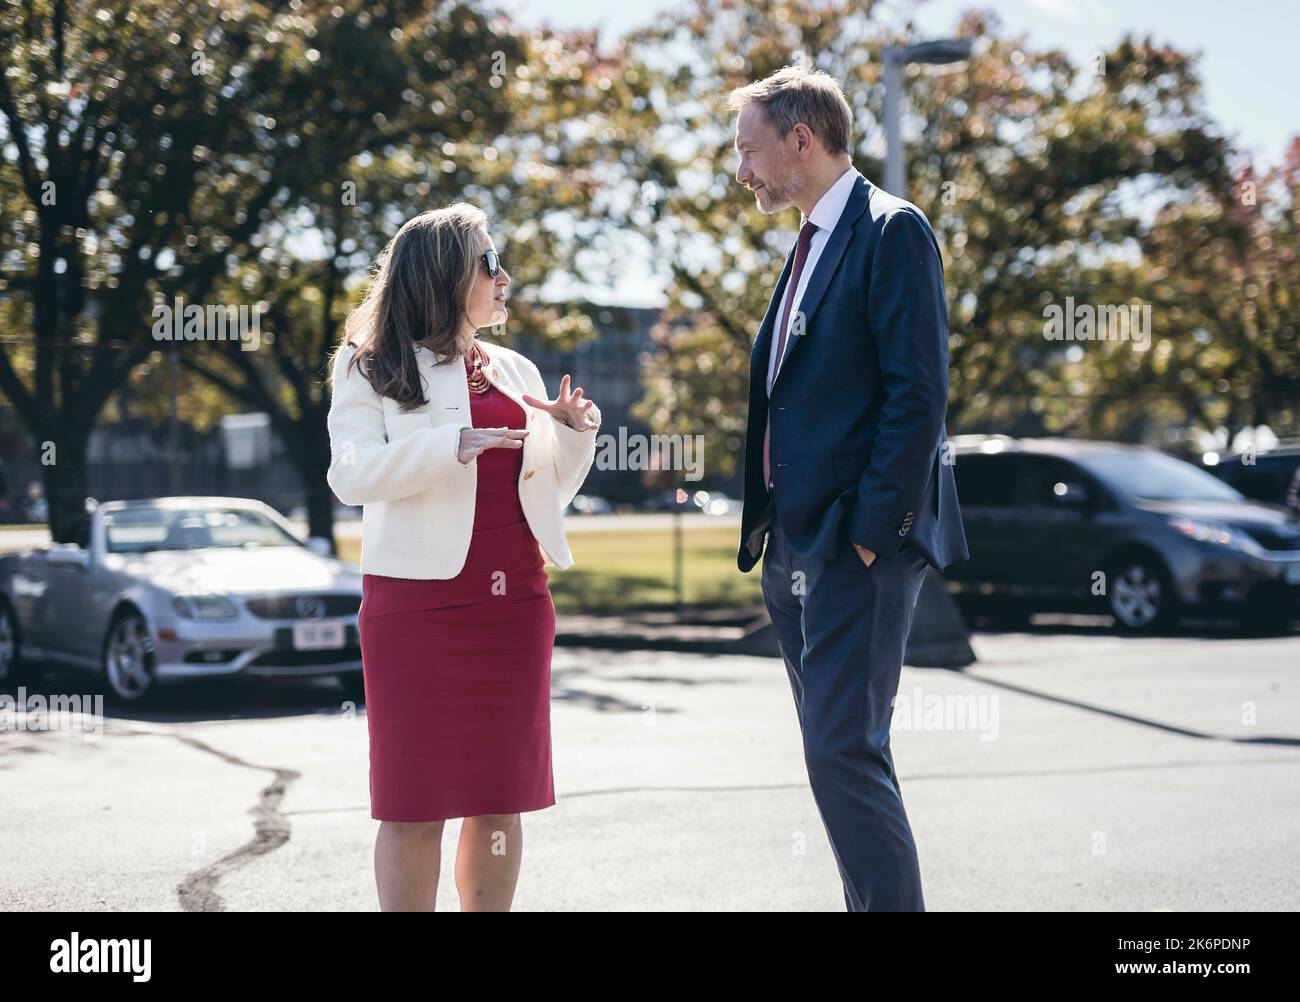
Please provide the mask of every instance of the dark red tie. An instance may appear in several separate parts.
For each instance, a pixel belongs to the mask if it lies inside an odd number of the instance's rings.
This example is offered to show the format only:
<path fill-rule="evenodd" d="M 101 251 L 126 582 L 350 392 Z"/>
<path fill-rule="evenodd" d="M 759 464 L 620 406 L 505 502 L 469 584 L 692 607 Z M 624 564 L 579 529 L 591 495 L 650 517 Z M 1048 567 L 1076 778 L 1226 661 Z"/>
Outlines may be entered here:
<path fill-rule="evenodd" d="M 818 227 L 806 220 L 800 230 L 793 267 L 787 285 L 788 294 L 785 298 L 785 304 L 782 314 L 774 369 L 779 371 L 786 340 L 790 310 L 795 298 L 801 273 L 809 251 L 812 237 Z M 764 485 L 771 483 L 770 442 L 770 407 L 765 430 L 763 453 Z"/>

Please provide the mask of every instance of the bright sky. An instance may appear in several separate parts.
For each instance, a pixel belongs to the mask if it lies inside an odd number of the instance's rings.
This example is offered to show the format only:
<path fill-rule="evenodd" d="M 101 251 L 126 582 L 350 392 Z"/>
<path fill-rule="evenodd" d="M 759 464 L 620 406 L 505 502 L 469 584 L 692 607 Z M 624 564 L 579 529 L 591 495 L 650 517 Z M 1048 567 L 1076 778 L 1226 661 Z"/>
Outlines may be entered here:
<path fill-rule="evenodd" d="M 952 31 L 963 10 L 991 8 L 997 12 L 1007 33 L 1027 33 L 1031 45 L 1064 49 L 1077 62 L 1084 62 L 1092 51 L 1109 47 L 1128 31 L 1202 55 L 1201 74 L 1209 111 L 1240 147 L 1252 152 L 1263 166 L 1277 164 L 1289 139 L 1300 134 L 1300 115 L 1294 112 L 1300 39 L 1300 4 L 1293 0 L 1235 0 L 1231 4 L 1209 0 L 992 0 L 982 3 L 965 0 L 881 0 L 888 18 L 902 23 L 910 10 L 921 35 L 941 38 Z M 644 0 L 630 4 L 612 4 L 607 0 L 511 0 L 504 6 L 527 23 L 549 22 L 558 27 L 602 27 L 614 35 L 648 22 L 656 13 L 675 7 L 680 0 Z"/>

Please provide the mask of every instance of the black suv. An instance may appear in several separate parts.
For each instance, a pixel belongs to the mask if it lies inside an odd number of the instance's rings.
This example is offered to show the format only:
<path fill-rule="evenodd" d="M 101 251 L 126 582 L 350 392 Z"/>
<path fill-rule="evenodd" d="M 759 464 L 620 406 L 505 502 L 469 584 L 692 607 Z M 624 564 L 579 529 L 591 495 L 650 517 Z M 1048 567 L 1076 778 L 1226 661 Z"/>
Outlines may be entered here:
<path fill-rule="evenodd" d="M 1206 463 L 1209 471 L 1251 499 L 1287 506 L 1300 511 L 1300 444 L 1280 443 L 1276 448 L 1259 451 L 1251 456 L 1235 452 L 1220 458 L 1212 465 Z"/>
<path fill-rule="evenodd" d="M 1300 519 L 1281 506 L 1254 502 L 1199 467 L 1152 449 L 1107 443 L 1053 439 L 1012 439 L 1001 436 L 958 436 L 953 439 L 958 487 L 971 557 L 946 572 L 956 599 L 967 614 L 1025 619 L 1033 611 L 1105 611 L 1113 615 L 1119 628 L 1149 632 L 1171 626 L 1183 611 L 1228 612 L 1262 628 L 1283 629 L 1295 613 L 1300 592 Z"/>

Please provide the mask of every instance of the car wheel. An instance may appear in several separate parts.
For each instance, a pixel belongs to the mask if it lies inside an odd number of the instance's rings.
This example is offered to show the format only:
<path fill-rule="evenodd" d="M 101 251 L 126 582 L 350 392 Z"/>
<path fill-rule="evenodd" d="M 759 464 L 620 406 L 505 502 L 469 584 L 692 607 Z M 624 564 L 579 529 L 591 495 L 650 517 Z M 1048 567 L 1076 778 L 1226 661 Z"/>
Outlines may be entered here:
<path fill-rule="evenodd" d="M 1151 558 L 1143 556 L 1132 556 L 1117 562 L 1112 569 L 1107 590 L 1107 607 L 1119 628 L 1128 632 L 1154 632 L 1170 625 L 1177 617 L 1177 603 L 1168 574 L 1160 564 Z"/>
<path fill-rule="evenodd" d="M 362 671 L 351 671 L 344 673 L 339 673 L 336 677 L 344 691 L 347 700 L 360 705 L 365 704 L 364 676 Z"/>
<path fill-rule="evenodd" d="M 0 681 L 17 681 L 20 673 L 19 669 L 20 649 L 18 629 L 16 616 L 7 601 L 0 599 Z"/>
<path fill-rule="evenodd" d="M 138 702 L 154 689 L 154 648 L 152 636 L 142 616 L 136 611 L 127 611 L 117 615 L 110 624 L 103 647 L 102 664 L 104 675 L 113 694 L 125 702 Z"/>

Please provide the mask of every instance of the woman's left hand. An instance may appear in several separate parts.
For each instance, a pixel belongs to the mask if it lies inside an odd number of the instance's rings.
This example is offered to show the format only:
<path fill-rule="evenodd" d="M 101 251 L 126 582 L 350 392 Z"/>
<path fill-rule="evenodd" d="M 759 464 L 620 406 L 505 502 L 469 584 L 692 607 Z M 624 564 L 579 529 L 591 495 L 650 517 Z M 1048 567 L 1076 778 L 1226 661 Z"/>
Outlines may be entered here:
<path fill-rule="evenodd" d="M 544 401 L 526 394 L 521 397 L 525 402 L 552 415 L 556 419 L 564 423 L 569 427 L 579 431 L 585 431 L 599 426 L 595 424 L 588 424 L 587 411 L 594 403 L 590 400 L 582 401 L 583 390 L 580 386 L 570 394 L 569 389 L 570 376 L 566 374 L 562 378 L 559 389 L 559 397 L 554 401 Z"/>

